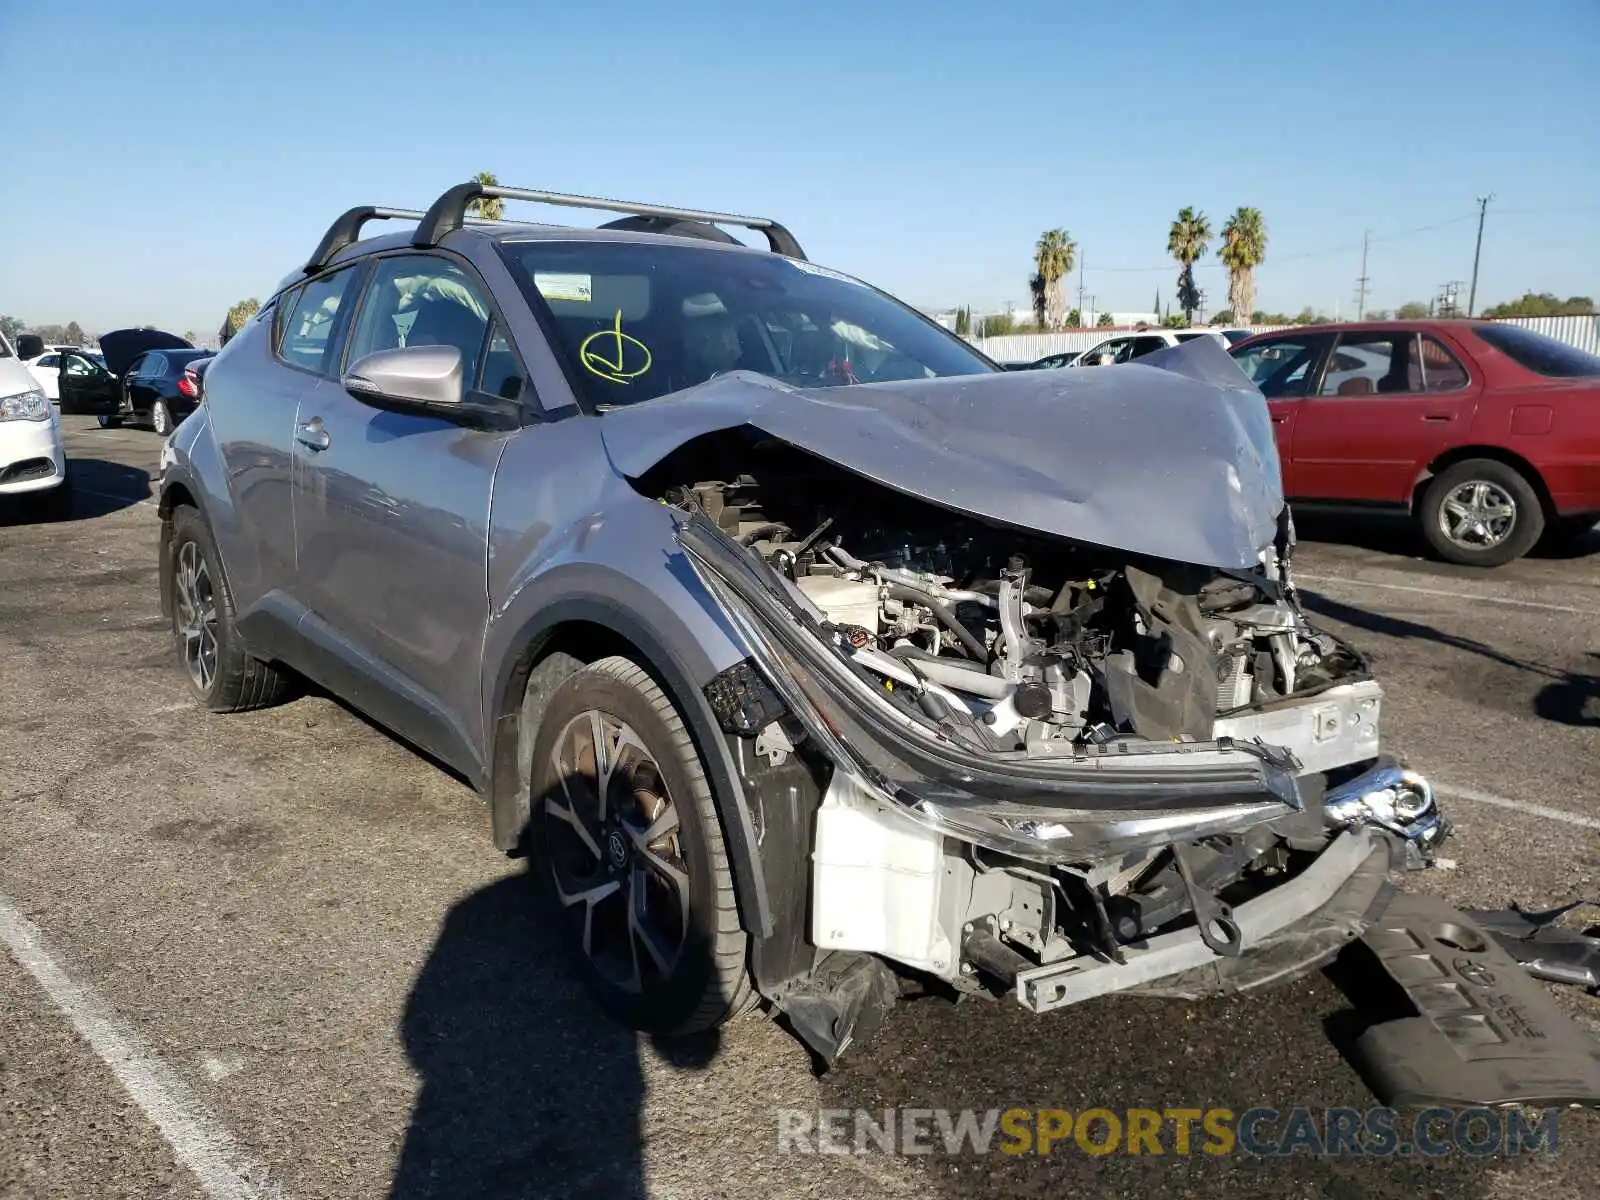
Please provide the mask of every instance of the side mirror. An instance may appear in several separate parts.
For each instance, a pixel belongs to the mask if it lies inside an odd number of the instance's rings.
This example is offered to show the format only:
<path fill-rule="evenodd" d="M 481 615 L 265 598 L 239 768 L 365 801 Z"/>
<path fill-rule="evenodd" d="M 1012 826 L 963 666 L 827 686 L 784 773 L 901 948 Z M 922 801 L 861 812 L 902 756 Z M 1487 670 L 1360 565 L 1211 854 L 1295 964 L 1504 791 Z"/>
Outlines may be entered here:
<path fill-rule="evenodd" d="M 45 345 L 41 336 L 34 334 L 22 334 L 17 337 L 16 347 L 18 356 L 23 359 L 32 359 L 45 354 Z"/>
<path fill-rule="evenodd" d="M 368 355 L 351 365 L 340 381 L 352 396 L 374 407 L 399 411 L 419 412 L 451 419 L 459 417 L 464 403 L 463 366 L 460 350 L 452 346 L 427 345 L 379 351 Z"/>

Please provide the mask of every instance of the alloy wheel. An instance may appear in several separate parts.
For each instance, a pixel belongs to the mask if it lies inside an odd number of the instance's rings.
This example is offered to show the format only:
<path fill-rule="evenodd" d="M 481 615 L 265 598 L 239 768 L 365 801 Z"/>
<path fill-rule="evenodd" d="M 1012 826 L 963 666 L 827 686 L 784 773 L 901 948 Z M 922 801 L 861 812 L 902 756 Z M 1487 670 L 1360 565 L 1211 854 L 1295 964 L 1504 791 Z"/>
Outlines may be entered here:
<path fill-rule="evenodd" d="M 689 931 L 689 880 L 680 837 L 679 815 L 654 755 L 631 726 L 610 714 L 590 708 L 569 722 L 556 741 L 551 758 L 560 789 L 545 798 L 543 806 L 549 862 L 557 897 L 571 920 L 582 952 L 604 979 L 634 994 L 673 975 Z"/>
<path fill-rule="evenodd" d="M 155 433 L 165 438 L 171 431 L 172 424 L 169 411 L 164 403 L 158 401 L 154 407 L 152 414 L 152 426 Z"/>
<path fill-rule="evenodd" d="M 207 693 L 216 674 L 218 655 L 218 616 L 215 592 L 208 565 L 197 543 L 191 540 L 183 543 L 178 552 L 175 574 L 176 625 L 185 666 L 191 678 L 201 693 Z"/>
<path fill-rule="evenodd" d="M 1463 481 L 1444 497 L 1437 516 L 1440 533 L 1451 543 L 1469 550 L 1482 550 L 1498 546 L 1509 537 L 1517 522 L 1518 508 L 1516 500 L 1500 484 L 1481 479 Z"/>

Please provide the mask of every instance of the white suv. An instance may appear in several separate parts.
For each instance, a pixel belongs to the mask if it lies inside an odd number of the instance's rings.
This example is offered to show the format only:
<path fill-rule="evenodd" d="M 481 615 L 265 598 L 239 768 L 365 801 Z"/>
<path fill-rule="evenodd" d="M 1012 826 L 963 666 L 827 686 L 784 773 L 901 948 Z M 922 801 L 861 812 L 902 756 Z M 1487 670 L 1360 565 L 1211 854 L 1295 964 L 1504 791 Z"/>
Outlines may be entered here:
<path fill-rule="evenodd" d="M 45 393 L 0 333 L 0 504 L 14 496 L 27 508 L 42 516 L 55 516 L 66 512 L 70 495 L 67 478 L 67 467 L 58 416 Z"/>

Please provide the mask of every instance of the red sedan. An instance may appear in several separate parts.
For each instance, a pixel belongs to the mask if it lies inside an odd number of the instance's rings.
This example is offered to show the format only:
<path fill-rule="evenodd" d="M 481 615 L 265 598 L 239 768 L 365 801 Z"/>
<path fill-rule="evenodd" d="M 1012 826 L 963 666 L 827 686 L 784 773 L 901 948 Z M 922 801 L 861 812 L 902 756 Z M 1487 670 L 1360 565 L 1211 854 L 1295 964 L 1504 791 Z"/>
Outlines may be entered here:
<path fill-rule="evenodd" d="M 1448 320 L 1309 326 L 1259 335 L 1235 346 L 1230 353 L 1267 398 L 1274 424 L 1287 496 L 1305 504 L 1402 508 L 1414 515 L 1433 550 L 1451 562 L 1492 567 L 1522 557 L 1550 526 L 1559 534 L 1587 531 L 1600 516 L 1600 358 L 1518 326 L 1489 322 Z"/>

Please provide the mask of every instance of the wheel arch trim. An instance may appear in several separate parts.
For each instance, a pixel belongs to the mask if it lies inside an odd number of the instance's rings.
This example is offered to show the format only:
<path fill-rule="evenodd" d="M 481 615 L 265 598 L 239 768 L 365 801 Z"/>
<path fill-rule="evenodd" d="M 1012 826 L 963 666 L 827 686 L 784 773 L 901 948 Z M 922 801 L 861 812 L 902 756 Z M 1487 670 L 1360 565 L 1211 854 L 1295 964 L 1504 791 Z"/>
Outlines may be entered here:
<path fill-rule="evenodd" d="M 562 630 L 582 626 L 595 628 L 626 644 L 624 650 L 660 683 L 683 717 L 710 779 L 743 927 L 755 937 L 769 936 L 774 922 L 752 813 L 733 758 L 696 678 L 709 678 L 716 670 L 708 663 L 691 664 L 674 646 L 696 646 L 687 628 L 657 629 L 633 608 L 599 590 L 583 588 L 543 601 L 508 641 L 496 664 L 486 664 L 489 746 L 488 796 L 495 844 L 508 852 L 520 846 L 529 817 L 530 798 L 521 780 L 518 757 L 523 692 L 535 665 L 571 644 L 562 640 Z M 664 605 L 656 618 L 675 622 Z"/>

